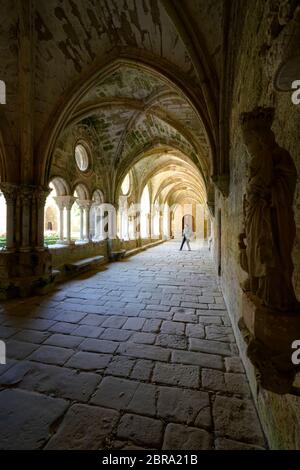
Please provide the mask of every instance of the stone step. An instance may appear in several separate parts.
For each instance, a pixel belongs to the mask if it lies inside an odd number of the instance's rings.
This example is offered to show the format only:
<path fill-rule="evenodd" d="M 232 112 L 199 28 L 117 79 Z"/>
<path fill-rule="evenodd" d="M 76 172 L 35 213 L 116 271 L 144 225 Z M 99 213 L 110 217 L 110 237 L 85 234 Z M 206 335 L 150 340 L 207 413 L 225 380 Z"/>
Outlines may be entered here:
<path fill-rule="evenodd" d="M 80 271 L 91 268 L 93 266 L 104 263 L 105 261 L 105 257 L 101 255 L 96 256 L 82 259 L 80 259 L 80 260 L 65 264 L 65 268 L 67 271 L 71 271 L 75 272 Z"/>

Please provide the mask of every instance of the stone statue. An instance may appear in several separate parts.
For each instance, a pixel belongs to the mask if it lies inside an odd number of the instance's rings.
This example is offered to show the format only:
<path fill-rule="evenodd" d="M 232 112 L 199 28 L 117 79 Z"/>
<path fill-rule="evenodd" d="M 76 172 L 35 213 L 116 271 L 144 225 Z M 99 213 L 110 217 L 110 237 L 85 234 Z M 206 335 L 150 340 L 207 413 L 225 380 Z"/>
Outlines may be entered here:
<path fill-rule="evenodd" d="M 240 259 L 242 268 L 250 275 L 244 285 L 244 289 L 256 295 L 263 305 L 275 310 L 290 311 L 297 309 L 299 305 L 296 298 L 292 282 L 293 266 L 291 255 L 296 232 L 293 210 L 293 201 L 296 184 L 297 174 L 293 159 L 287 151 L 277 145 L 274 135 L 271 129 L 274 113 L 273 108 L 256 108 L 251 112 L 243 113 L 240 120 L 242 129 L 244 143 L 251 158 L 249 166 L 249 177 L 244 200 L 244 232 L 239 235 Z"/>

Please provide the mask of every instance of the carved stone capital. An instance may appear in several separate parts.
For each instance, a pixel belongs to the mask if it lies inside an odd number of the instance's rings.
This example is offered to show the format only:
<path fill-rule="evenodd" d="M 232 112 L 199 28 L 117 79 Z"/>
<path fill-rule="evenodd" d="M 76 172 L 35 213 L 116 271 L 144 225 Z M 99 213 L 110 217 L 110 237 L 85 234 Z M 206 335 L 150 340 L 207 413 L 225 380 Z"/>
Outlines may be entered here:
<path fill-rule="evenodd" d="M 16 201 L 18 194 L 18 186 L 14 184 L 5 182 L 1 183 L 0 184 L 0 189 L 3 194 L 5 198 L 7 203 L 12 203 L 15 201 Z"/>
<path fill-rule="evenodd" d="M 40 205 L 44 206 L 47 198 L 51 191 L 52 190 L 48 187 L 44 187 L 40 186 L 35 189 L 35 195 L 38 205 Z"/>

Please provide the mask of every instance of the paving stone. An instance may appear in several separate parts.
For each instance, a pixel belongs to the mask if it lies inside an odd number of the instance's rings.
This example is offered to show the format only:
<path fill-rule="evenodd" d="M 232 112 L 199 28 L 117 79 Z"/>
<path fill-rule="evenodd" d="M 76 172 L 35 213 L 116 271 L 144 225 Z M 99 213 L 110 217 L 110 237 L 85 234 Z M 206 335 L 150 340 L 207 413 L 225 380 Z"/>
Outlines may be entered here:
<path fill-rule="evenodd" d="M 187 349 L 188 344 L 187 342 L 187 338 L 184 336 L 164 334 L 158 334 L 156 338 L 156 345 L 164 347 L 166 347 L 174 349 Z"/>
<path fill-rule="evenodd" d="M 5 386 L 14 386 L 20 383 L 24 377 L 32 367 L 31 363 L 25 360 L 19 361 L 12 359 L 7 359 L 7 363 L 8 364 L 1 366 L 1 371 L 3 366 L 3 372 L 1 372 L 0 377 L 0 385 Z M 10 367 L 7 365 L 10 364 Z"/>
<path fill-rule="evenodd" d="M 13 339 L 9 339 L 6 343 L 6 354 L 8 358 L 19 359 L 24 359 L 27 357 L 34 351 L 39 347 L 39 345 L 23 341 L 18 341 Z"/>
<path fill-rule="evenodd" d="M 154 367 L 154 363 L 152 361 L 142 360 L 137 360 L 133 369 L 131 373 L 131 378 L 144 381 L 149 381 Z"/>
<path fill-rule="evenodd" d="M 73 331 L 72 335 L 77 336 L 89 338 L 99 338 L 99 337 L 104 330 L 104 328 L 95 326 L 87 325 L 81 325 Z"/>
<path fill-rule="evenodd" d="M 181 302 L 181 306 L 185 308 L 199 309 L 203 309 L 207 308 L 207 304 L 203 303 L 195 302 Z"/>
<path fill-rule="evenodd" d="M 59 313 L 58 313 L 56 317 L 55 318 L 56 321 L 60 321 L 72 323 L 77 323 L 84 318 L 87 314 L 83 312 L 75 312 L 77 311 L 71 312 L 67 311 L 63 311 Z"/>
<path fill-rule="evenodd" d="M 74 352 L 70 349 L 53 346 L 42 345 L 27 358 L 30 360 L 36 361 L 48 364 L 63 365 L 71 356 Z"/>
<path fill-rule="evenodd" d="M 218 354 L 228 356 L 231 354 L 231 350 L 230 346 L 226 343 L 211 340 L 199 339 L 195 338 L 191 338 L 189 339 L 190 349 L 193 351 L 197 351 L 215 354 Z"/>
<path fill-rule="evenodd" d="M 153 382 L 158 383 L 174 385 L 193 388 L 198 388 L 200 381 L 199 367 L 195 366 L 172 364 L 156 363 L 154 368 L 153 379 L 152 377 Z"/>
<path fill-rule="evenodd" d="M 75 336 L 60 334 L 53 334 L 43 343 L 45 344 L 54 346 L 58 346 L 66 348 L 76 348 L 84 339 L 83 337 Z"/>
<path fill-rule="evenodd" d="M 5 374 L 8 370 L 9 369 L 13 367 L 14 365 L 18 364 L 18 361 L 14 359 L 6 358 L 6 364 L 0 364 L 0 375 L 2 378 L 4 373 Z M 1 378 L 0 379 L 0 385 L 3 384 Z"/>
<path fill-rule="evenodd" d="M 168 320 L 172 320 L 173 316 L 173 312 L 158 311 L 150 310 L 143 310 L 139 313 L 139 317 L 145 318 L 148 319 L 153 319 Z"/>
<path fill-rule="evenodd" d="M 210 325 L 205 327 L 206 337 L 208 339 L 227 342 L 234 342 L 235 340 L 231 327 L 224 326 L 220 326 Z"/>
<path fill-rule="evenodd" d="M 211 315 L 199 315 L 198 318 L 198 322 L 201 324 L 206 325 L 210 325 L 215 324 L 222 325 L 222 320 L 220 317 Z"/>
<path fill-rule="evenodd" d="M 205 337 L 205 330 L 203 326 L 204 325 L 198 324 L 197 325 L 191 324 L 187 324 L 186 327 L 186 335 L 192 337 L 202 339 Z"/>
<path fill-rule="evenodd" d="M 147 332 L 155 333 L 159 332 L 162 321 L 161 320 L 153 319 L 149 319 L 145 320 L 142 330 L 142 331 Z"/>
<path fill-rule="evenodd" d="M 51 332 L 66 334 L 72 333 L 73 331 L 77 329 L 78 325 L 76 324 L 69 323 L 63 322 L 56 322 L 55 324 L 50 327 L 48 331 Z"/>
<path fill-rule="evenodd" d="M 207 392 L 189 390 L 172 387 L 159 387 L 157 406 L 157 416 L 169 421 L 183 423 L 192 425 L 196 422 L 197 426 L 204 428 L 210 428 L 212 424 L 210 410 L 210 405 L 209 396 Z"/>
<path fill-rule="evenodd" d="M 217 438 L 215 441 L 215 448 L 218 450 L 265 450 L 263 447 L 245 443 L 234 441 L 230 439 L 222 438 Z"/>
<path fill-rule="evenodd" d="M 136 361 L 126 358 L 128 357 L 116 356 L 112 359 L 106 370 L 106 374 L 110 375 L 114 375 L 124 377 L 129 377 L 130 374 Z"/>
<path fill-rule="evenodd" d="M 119 343 L 111 341 L 89 338 L 85 340 L 79 345 L 79 349 L 86 351 L 102 353 L 114 353 L 118 347 Z"/>
<path fill-rule="evenodd" d="M 244 368 L 241 359 L 238 357 L 225 357 L 225 363 L 226 371 L 229 372 L 240 373 L 244 373 Z"/>
<path fill-rule="evenodd" d="M 142 328 L 145 322 L 146 321 L 142 318 L 137 318 L 133 317 L 135 318 L 130 318 L 127 320 L 123 326 L 123 329 L 138 331 L 140 331 Z"/>
<path fill-rule="evenodd" d="M 164 440 L 162 448 L 164 450 L 207 450 L 212 448 L 212 442 L 213 444 L 212 436 L 206 431 L 195 428 L 171 423 L 172 424 L 168 424 L 165 433 Z"/>
<path fill-rule="evenodd" d="M 68 406 L 68 402 L 62 399 L 49 397 L 22 390 L 8 390 L 0 391 L 0 420 L 1 424 L 0 431 L 0 450 L 27 450 L 40 449 L 46 442 L 51 434 L 51 425 L 55 422 L 63 415 Z"/>
<path fill-rule="evenodd" d="M 131 381 L 123 379 L 112 377 L 104 377 L 100 385 L 94 394 L 90 403 L 119 410 L 125 410 L 133 396 L 133 395 L 139 384 L 139 382 Z"/>
<path fill-rule="evenodd" d="M 130 414 L 125 414 L 121 419 L 117 431 L 117 436 L 120 438 L 131 440 L 138 444 L 145 445 L 151 448 L 159 448 L 162 442 L 163 436 L 163 423 L 160 421 L 152 418 L 146 417 Z"/>
<path fill-rule="evenodd" d="M 202 386 L 208 390 L 221 391 L 226 393 L 237 394 L 246 396 L 250 397 L 250 390 L 245 374 L 226 373 L 216 370 L 206 369 L 202 369 Z"/>
<path fill-rule="evenodd" d="M 119 415 L 117 411 L 87 405 L 75 404 L 68 411 L 55 435 L 51 438 L 45 449 L 66 450 L 96 450 L 105 448 L 115 425 L 117 423 Z"/>
<path fill-rule="evenodd" d="M 98 314 L 89 314 L 85 316 L 80 320 L 80 324 L 82 324 L 94 326 L 99 326 L 109 317 L 102 315 Z"/>
<path fill-rule="evenodd" d="M 15 328 L 10 327 L 6 326 L 0 326 L 0 336 L 1 340 L 4 340 L 16 334 L 16 332 Z"/>
<path fill-rule="evenodd" d="M 76 370 L 38 363 L 27 363 L 27 368 L 20 382 L 21 387 L 29 390 L 33 390 L 51 395 L 84 402 L 87 402 L 101 379 L 101 376 L 98 374 L 83 372 L 78 373 Z"/>
<path fill-rule="evenodd" d="M 201 367 L 208 367 L 214 369 L 218 369 L 223 370 L 224 368 L 223 360 L 221 356 L 210 354 L 190 352 L 188 351 L 173 351 L 171 360 L 176 363 L 197 365 Z"/>
<path fill-rule="evenodd" d="M 133 413 L 151 416 L 156 416 L 156 396 L 157 390 L 155 386 L 150 384 L 140 383 L 127 407 L 126 406 L 127 411 L 133 412 Z"/>
<path fill-rule="evenodd" d="M 140 332 L 135 332 L 131 338 L 131 341 L 135 343 L 148 344 L 152 344 L 154 343 L 156 339 L 156 335 L 152 333 Z"/>
<path fill-rule="evenodd" d="M 121 341 L 126 341 L 132 336 L 133 332 L 132 330 L 123 330 L 111 328 L 106 328 L 101 335 L 101 339 L 104 339 L 114 341 L 123 342 Z"/>
<path fill-rule="evenodd" d="M 193 314 L 177 313 L 175 313 L 173 319 L 175 321 L 189 323 L 197 323 L 198 321 L 197 316 Z"/>
<path fill-rule="evenodd" d="M 113 316 L 105 319 L 101 326 L 107 328 L 113 328 L 115 329 L 122 328 L 122 327 L 126 322 L 126 317 L 118 316 Z"/>
<path fill-rule="evenodd" d="M 223 310 L 221 310 L 197 309 L 196 312 L 197 315 L 202 316 L 210 316 L 212 317 L 217 316 L 222 317 L 225 315 L 227 315 L 227 312 Z"/>
<path fill-rule="evenodd" d="M 89 352 L 79 351 L 72 356 L 66 363 L 64 366 L 74 368 L 81 370 L 100 370 L 106 368 L 112 358 L 112 356 L 108 354 L 91 353 Z"/>
<path fill-rule="evenodd" d="M 176 322 L 170 321 L 163 321 L 161 327 L 161 333 L 179 335 L 183 335 L 185 331 L 185 323 Z"/>
<path fill-rule="evenodd" d="M 226 307 L 224 303 L 221 303 L 217 304 L 208 304 L 208 308 L 211 310 L 221 310 L 226 311 Z"/>
<path fill-rule="evenodd" d="M 151 304 L 146 305 L 146 310 L 150 310 L 162 312 L 167 312 L 170 310 L 170 306 L 162 305 L 158 300 L 157 303 L 154 303 L 154 300 L 152 299 L 150 300 Z"/>
<path fill-rule="evenodd" d="M 146 359 L 162 361 L 168 361 L 170 357 L 171 352 L 166 349 L 157 346 L 147 345 L 143 345 L 131 343 L 121 343 L 118 349 L 118 353 L 138 358 L 142 358 Z"/>
<path fill-rule="evenodd" d="M 50 336 L 50 332 L 48 331 L 42 331 L 42 332 L 34 330 L 23 330 L 14 335 L 13 339 L 19 341 L 23 341 L 38 344 L 42 343 Z"/>
<path fill-rule="evenodd" d="M 264 446 L 264 438 L 253 402 L 249 400 L 217 396 L 213 405 L 213 415 L 216 435 L 229 438 L 236 441 L 240 441 L 261 446 Z"/>

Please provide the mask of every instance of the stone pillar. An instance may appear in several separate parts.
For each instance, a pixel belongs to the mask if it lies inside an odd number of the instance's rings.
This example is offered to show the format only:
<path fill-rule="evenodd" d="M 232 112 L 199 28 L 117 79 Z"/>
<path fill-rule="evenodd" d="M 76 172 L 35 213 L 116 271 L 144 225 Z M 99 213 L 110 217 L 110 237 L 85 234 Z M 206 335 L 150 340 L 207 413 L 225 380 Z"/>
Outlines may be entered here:
<path fill-rule="evenodd" d="M 9 183 L 0 183 L 0 190 L 2 191 L 6 201 L 7 212 L 6 223 L 6 250 L 11 252 L 15 251 L 16 247 L 15 232 L 16 234 L 16 210 L 17 194 L 18 196 L 17 190 L 17 186 Z"/>
<path fill-rule="evenodd" d="M 66 238 L 67 244 L 71 244 L 71 210 L 73 205 L 76 200 L 76 197 L 70 196 L 62 196 L 64 203 L 64 207 L 66 208 L 67 218 L 67 231 Z"/>
<path fill-rule="evenodd" d="M 51 255 L 48 249 L 44 245 L 44 206 L 47 195 L 49 192 L 49 188 L 31 185 L 22 185 L 18 186 L 3 182 L 0 186 L 6 198 L 7 206 L 7 249 L 0 252 L 0 298 L 9 298 L 12 296 L 26 296 L 41 290 L 53 282 L 51 262 Z"/>
<path fill-rule="evenodd" d="M 39 188 L 35 190 L 36 208 L 36 250 L 44 250 L 44 210 L 46 199 L 49 194 L 51 190 L 48 188 Z"/>
<path fill-rule="evenodd" d="M 90 209 L 91 205 L 88 201 L 84 208 L 85 218 L 85 240 L 86 238 L 89 242 L 91 238 L 90 233 Z"/>
<path fill-rule="evenodd" d="M 98 220 L 99 214 L 99 209 L 96 205 L 95 208 L 95 238 L 97 241 L 100 237 L 100 220 Z"/>
<path fill-rule="evenodd" d="M 80 240 L 83 240 L 84 238 L 84 210 L 82 206 L 79 207 L 80 213 Z"/>
<path fill-rule="evenodd" d="M 21 188 L 20 192 L 21 210 L 21 244 L 20 251 L 25 252 L 30 251 L 30 234 L 32 219 L 31 215 L 33 198 L 32 188 L 26 186 Z"/>
<path fill-rule="evenodd" d="M 63 243 L 64 241 L 64 207 L 65 209 L 64 200 L 65 196 L 57 196 L 53 198 L 55 201 L 58 207 L 59 211 L 60 225 L 59 230 L 60 234 L 60 238 L 59 242 Z"/>

